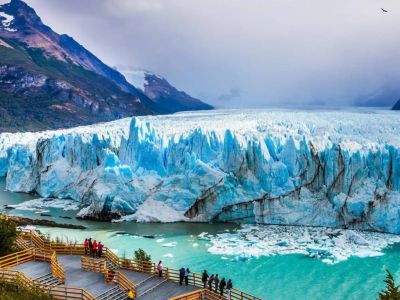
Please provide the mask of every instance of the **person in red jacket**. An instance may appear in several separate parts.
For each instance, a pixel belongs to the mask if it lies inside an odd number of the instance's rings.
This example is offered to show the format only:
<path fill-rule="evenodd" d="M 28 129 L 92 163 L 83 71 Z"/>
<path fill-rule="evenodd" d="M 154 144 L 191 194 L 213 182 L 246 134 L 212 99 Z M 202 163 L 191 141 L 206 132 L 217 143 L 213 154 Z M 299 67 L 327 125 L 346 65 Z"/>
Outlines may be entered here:
<path fill-rule="evenodd" d="M 103 246 L 104 246 L 100 241 L 97 246 L 97 257 L 100 258 L 101 258 L 102 254 Z"/>
<path fill-rule="evenodd" d="M 96 240 L 94 240 L 93 245 L 93 257 L 94 259 L 97 255 L 97 253 L 98 245 Z"/>
<path fill-rule="evenodd" d="M 86 256 L 89 252 L 89 243 L 87 237 L 84 242 L 84 248 L 85 254 Z"/>

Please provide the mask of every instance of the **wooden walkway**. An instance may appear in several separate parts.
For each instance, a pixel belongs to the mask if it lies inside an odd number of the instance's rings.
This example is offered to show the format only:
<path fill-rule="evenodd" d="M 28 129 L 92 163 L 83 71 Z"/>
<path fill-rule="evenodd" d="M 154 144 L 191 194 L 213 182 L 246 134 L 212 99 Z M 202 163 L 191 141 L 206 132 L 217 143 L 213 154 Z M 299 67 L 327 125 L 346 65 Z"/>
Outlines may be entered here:
<path fill-rule="evenodd" d="M 150 274 L 126 270 L 121 270 L 124 275 L 138 286 L 136 299 L 147 300 L 167 300 L 174 297 L 198 290 L 198 287 L 181 285 L 177 283 Z M 112 290 L 116 287 L 105 282 L 103 273 L 82 270 L 81 265 L 80 256 L 70 255 L 58 255 L 57 257 L 60 264 L 64 267 L 65 273 L 65 285 L 68 286 L 84 289 L 96 297 Z M 42 277 L 51 273 L 50 263 L 38 261 L 30 261 L 10 268 L 14 270 L 23 272 L 26 276 L 34 281 Z M 126 296 L 122 299 L 127 299 Z"/>
<path fill-rule="evenodd" d="M 191 273 L 188 286 L 179 284 L 179 271 L 164 267 L 163 277 L 156 276 L 155 264 L 151 262 L 144 262 L 118 257 L 108 249 L 104 249 L 104 259 L 93 259 L 83 255 L 84 250 L 82 245 L 69 245 L 47 241 L 34 232 L 20 233 L 17 243 L 20 248 L 25 248 L 25 250 L 0 258 L 0 278 L 10 281 L 21 280 L 27 286 L 37 285 L 54 296 L 54 299 L 113 300 L 127 299 L 127 294 L 129 290 L 133 291 L 137 300 L 227 300 L 226 295 L 222 297 L 214 293 L 202 289 L 201 276 L 196 273 Z M 233 288 L 230 300 L 260 300 L 262 299 Z"/>

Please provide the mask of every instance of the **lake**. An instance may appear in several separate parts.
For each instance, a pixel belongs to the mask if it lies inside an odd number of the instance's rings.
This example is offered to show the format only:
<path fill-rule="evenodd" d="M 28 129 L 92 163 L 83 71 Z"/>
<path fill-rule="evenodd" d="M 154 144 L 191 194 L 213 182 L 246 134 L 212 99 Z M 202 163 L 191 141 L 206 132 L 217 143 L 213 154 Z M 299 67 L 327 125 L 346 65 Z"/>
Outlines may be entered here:
<path fill-rule="evenodd" d="M 261 246 L 256 243 L 242 243 L 241 236 L 236 234 L 244 228 L 235 224 L 207 224 L 185 223 L 159 224 L 135 223 L 110 223 L 78 220 L 74 218 L 76 210 L 66 211 L 60 208 L 49 208 L 43 207 L 30 210 L 15 209 L 5 211 L 8 213 L 33 218 L 53 220 L 57 222 L 86 225 L 88 229 L 82 230 L 38 227 L 42 232 L 68 240 L 82 242 L 85 237 L 92 237 L 101 241 L 108 247 L 116 250 L 120 256 L 132 257 L 134 250 L 140 247 L 150 254 L 154 261 L 163 260 L 164 264 L 175 268 L 188 267 L 196 273 L 206 269 L 211 273 L 218 273 L 220 277 L 231 278 L 235 287 L 267 299 L 376 299 L 379 291 L 384 287 L 385 269 L 390 269 L 400 281 L 400 243 L 386 247 L 382 255 L 370 257 L 359 257 L 353 256 L 345 260 L 332 264 L 321 258 L 312 258 L 305 254 L 260 255 L 253 257 L 246 254 Z M 0 206 L 19 204 L 39 197 L 35 195 L 5 192 L 5 180 L 0 178 Z M 223 240 L 226 236 L 233 245 L 241 245 L 243 254 L 238 253 L 237 249 L 232 253 L 227 249 L 225 254 Z M 267 230 L 266 241 L 269 233 L 267 226 L 260 226 L 260 231 Z M 288 233 L 294 228 L 285 228 L 283 232 Z M 51 217 L 40 216 L 40 213 L 51 215 Z M 73 217 L 71 219 L 60 218 L 61 216 Z"/>

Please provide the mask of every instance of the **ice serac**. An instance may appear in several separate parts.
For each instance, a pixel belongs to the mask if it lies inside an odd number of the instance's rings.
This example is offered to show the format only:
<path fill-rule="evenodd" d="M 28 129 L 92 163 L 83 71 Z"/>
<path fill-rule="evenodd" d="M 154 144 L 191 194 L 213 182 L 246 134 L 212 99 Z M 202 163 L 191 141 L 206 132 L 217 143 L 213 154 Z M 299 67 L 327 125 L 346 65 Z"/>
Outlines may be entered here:
<path fill-rule="evenodd" d="M 175 221 L 235 221 L 249 223 L 304 225 L 363 229 L 400 234 L 400 122 L 394 112 L 386 111 L 355 112 L 315 111 L 225 111 L 186 113 L 172 115 L 141 117 L 61 131 L 50 131 L 32 134 L 0 134 L 0 174 L 7 175 L 7 189 L 15 191 L 35 191 L 44 197 L 73 199 L 83 206 L 78 215 L 88 218 L 170 222 Z"/>

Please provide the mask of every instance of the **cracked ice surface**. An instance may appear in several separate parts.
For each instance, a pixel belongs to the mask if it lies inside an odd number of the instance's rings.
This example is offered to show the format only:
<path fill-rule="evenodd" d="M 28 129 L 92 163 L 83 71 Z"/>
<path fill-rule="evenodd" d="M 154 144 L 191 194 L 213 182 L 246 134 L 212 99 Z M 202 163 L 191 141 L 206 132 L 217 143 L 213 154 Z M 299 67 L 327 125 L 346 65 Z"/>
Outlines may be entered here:
<path fill-rule="evenodd" d="M 323 262 L 331 264 L 346 260 L 352 256 L 362 257 L 383 255 L 382 250 L 395 243 L 400 243 L 400 236 L 388 234 L 351 230 L 316 227 L 304 227 L 282 226 L 271 225 L 265 226 L 260 225 L 256 226 L 249 225 L 245 225 L 235 232 L 212 235 L 204 233 L 199 236 L 200 239 L 208 240 L 211 245 L 208 249 L 209 252 L 214 254 L 235 256 L 235 259 L 244 260 L 253 257 L 289 254 L 301 254 L 315 258 L 321 259 Z"/>

